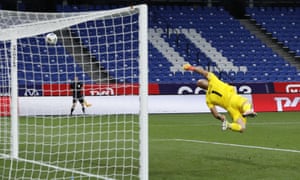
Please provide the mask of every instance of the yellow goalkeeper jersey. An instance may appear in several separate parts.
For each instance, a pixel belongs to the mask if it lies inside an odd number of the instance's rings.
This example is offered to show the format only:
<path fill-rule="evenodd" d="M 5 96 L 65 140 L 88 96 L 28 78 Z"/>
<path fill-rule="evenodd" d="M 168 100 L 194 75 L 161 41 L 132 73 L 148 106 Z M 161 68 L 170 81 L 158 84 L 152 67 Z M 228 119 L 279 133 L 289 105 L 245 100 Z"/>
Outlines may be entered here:
<path fill-rule="evenodd" d="M 222 81 L 214 74 L 210 72 L 209 72 L 207 77 L 208 81 L 208 88 L 206 94 L 206 102 L 208 107 L 211 108 L 216 105 L 219 106 L 220 106 L 226 109 L 229 105 L 231 96 L 236 93 L 234 87 Z"/>

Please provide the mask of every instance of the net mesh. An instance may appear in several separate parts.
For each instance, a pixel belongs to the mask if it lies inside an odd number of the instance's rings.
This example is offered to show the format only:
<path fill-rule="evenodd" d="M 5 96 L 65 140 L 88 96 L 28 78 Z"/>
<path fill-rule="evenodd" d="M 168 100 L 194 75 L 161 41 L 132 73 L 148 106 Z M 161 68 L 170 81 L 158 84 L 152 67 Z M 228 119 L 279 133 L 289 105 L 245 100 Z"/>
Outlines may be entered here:
<path fill-rule="evenodd" d="M 1 19 L 0 26 L 8 36 L 0 36 L 1 41 L 0 100 L 1 113 L 0 140 L 0 162 L 1 179 L 138 179 L 140 166 L 139 137 L 140 124 L 139 113 L 139 15 L 139 9 L 129 8 L 124 8 L 118 11 L 109 12 L 73 13 L 32 13 L 5 11 L 0 11 Z M 11 69 L 11 43 L 10 38 L 17 38 L 18 110 L 19 114 L 18 123 L 18 158 L 14 159 L 10 158 L 11 148 L 11 116 L 10 111 Z M 83 84 L 83 98 L 82 105 L 77 101 L 71 117 L 70 113 L 73 101 L 70 85 L 76 77 Z M 57 34 L 58 40 L 56 44 L 50 44 L 45 41 L 45 37 L 50 32 Z"/>

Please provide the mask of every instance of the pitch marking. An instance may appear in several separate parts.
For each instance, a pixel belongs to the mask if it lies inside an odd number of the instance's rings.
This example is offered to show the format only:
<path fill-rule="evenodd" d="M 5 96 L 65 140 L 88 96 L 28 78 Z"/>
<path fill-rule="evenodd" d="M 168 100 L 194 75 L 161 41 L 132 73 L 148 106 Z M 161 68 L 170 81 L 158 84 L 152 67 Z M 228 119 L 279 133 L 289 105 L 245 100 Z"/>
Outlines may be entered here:
<path fill-rule="evenodd" d="M 245 145 L 235 144 L 226 143 L 214 142 L 206 141 L 196 140 L 178 139 L 157 139 L 154 141 L 173 141 L 190 142 L 197 143 L 208 144 L 221 145 L 226 146 L 239 147 L 253 149 L 259 149 L 273 151 L 290 152 L 296 153 L 300 153 L 300 150 L 287 149 L 273 148 L 258 146 Z"/>
<path fill-rule="evenodd" d="M 247 123 L 247 126 L 252 126 L 252 125 L 256 126 L 265 125 L 299 125 L 300 123 L 300 122 L 288 122 L 284 121 L 286 122 L 251 122 Z M 184 124 L 185 125 L 179 124 L 167 124 L 161 125 L 155 124 L 150 126 L 187 126 L 185 127 L 190 126 L 210 126 L 215 125 L 213 126 L 219 125 L 213 122 L 207 122 L 209 123 L 204 123 Z"/>

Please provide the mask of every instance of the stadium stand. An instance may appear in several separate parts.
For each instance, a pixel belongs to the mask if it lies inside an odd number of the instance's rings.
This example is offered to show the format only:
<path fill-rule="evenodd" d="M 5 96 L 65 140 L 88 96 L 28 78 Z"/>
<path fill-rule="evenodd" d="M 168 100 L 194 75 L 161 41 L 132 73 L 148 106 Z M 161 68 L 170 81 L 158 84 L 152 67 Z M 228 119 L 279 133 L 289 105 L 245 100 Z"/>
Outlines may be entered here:
<path fill-rule="evenodd" d="M 43 36 L 39 36 L 39 39 L 33 38 L 26 38 L 20 39 L 18 43 L 21 45 L 17 47 L 21 51 L 25 53 L 18 55 L 18 74 L 19 84 L 31 84 L 45 82 L 43 83 L 57 82 L 66 83 L 73 79 L 76 74 L 81 80 L 85 80 L 86 82 L 90 82 L 91 80 L 87 74 L 83 71 L 80 65 L 75 66 L 72 64 L 76 64 L 72 56 L 71 55 L 65 56 L 65 51 L 64 47 L 60 45 L 54 46 L 45 46 L 45 41 Z M 41 44 L 43 46 L 37 46 Z M 56 71 L 58 73 L 52 73 Z"/>
<path fill-rule="evenodd" d="M 222 8 L 212 7 L 213 8 L 203 7 L 184 7 L 178 6 L 176 7 L 162 6 L 152 8 L 150 12 L 150 28 L 159 29 L 163 29 L 161 36 L 167 42 L 173 46 L 175 50 L 179 52 L 180 56 L 185 58 L 185 60 L 197 65 L 212 66 L 213 71 L 221 76 L 222 79 L 232 82 L 263 82 L 286 81 L 292 81 L 299 80 L 299 72 L 292 66 L 282 58 L 280 57 L 247 30 L 235 19 L 226 11 Z M 207 50 L 214 54 L 205 53 L 205 49 L 200 47 L 196 47 L 197 36 L 188 37 L 188 35 L 184 33 L 187 28 L 189 32 L 195 31 L 204 38 L 200 41 L 203 43 L 203 39 L 215 48 Z M 181 83 L 187 79 L 179 78 L 177 82 Z M 215 61 L 220 58 L 228 62 L 228 64 L 221 61 Z M 150 57 L 150 63 L 156 60 Z M 198 56 L 196 59 L 194 55 Z"/>
<path fill-rule="evenodd" d="M 182 63 L 189 62 L 194 65 L 200 65 L 214 72 L 224 80 L 233 83 L 250 82 L 300 81 L 300 72 L 259 40 L 247 30 L 225 10 L 221 7 L 181 6 L 150 6 L 149 11 L 149 83 L 193 83 L 200 77 L 196 74 L 188 72 L 184 72 L 181 68 Z M 264 25 L 288 46 L 296 52 L 300 54 L 297 31 L 299 31 L 299 22 L 294 13 L 299 14 L 300 10 L 296 8 L 279 9 L 275 8 L 270 9 L 266 8 L 254 8 L 247 9 L 250 14 Z M 71 62 L 75 62 L 71 55 L 67 57 L 58 56 L 56 57 L 51 57 L 50 65 L 45 69 L 37 64 L 46 60 L 46 58 L 37 59 L 29 55 L 18 58 L 25 59 L 25 64 L 19 64 L 20 69 L 19 76 L 24 81 L 38 82 L 40 78 L 47 82 L 47 79 L 58 79 L 62 82 L 73 79 L 74 74 L 65 75 L 66 68 L 77 68 L 77 72 L 88 82 L 92 82 L 88 74 L 86 74 L 79 64 L 75 67 L 66 65 Z M 62 12 L 84 11 L 117 8 L 121 6 L 95 6 L 57 5 L 57 11 Z M 51 47 L 41 50 L 34 46 L 34 42 L 30 42 L 30 39 L 22 39 L 23 51 L 27 52 L 42 51 L 47 54 L 53 51 L 60 52 L 64 51 L 63 46 Z M 51 76 L 47 75 L 47 68 L 52 67 L 60 73 Z M 66 66 L 62 67 L 55 67 L 55 61 L 65 62 Z M 25 65 L 28 60 L 33 60 L 35 65 L 32 67 Z M 93 33 L 91 32 L 78 32 L 78 37 L 81 37 L 84 43 L 84 33 Z M 105 64 L 104 58 L 96 57 L 103 64 Z M 118 67 L 117 63 L 103 66 Z M 92 55 L 94 50 L 92 45 L 89 49 Z M 283 26 L 278 27 L 278 23 L 285 22 Z M 88 41 L 97 43 L 97 41 L 89 38 Z M 29 70 L 34 69 L 34 71 L 25 71 L 25 68 Z M 32 46 L 25 46 L 29 42 Z"/>
<path fill-rule="evenodd" d="M 300 7 L 254 7 L 252 8 L 247 8 L 247 13 L 254 19 L 264 28 L 281 42 L 292 51 L 296 53 L 297 56 L 300 56 L 300 43 L 299 39 L 300 39 L 299 33 L 300 29 L 300 18 L 299 20 L 300 12 Z"/>

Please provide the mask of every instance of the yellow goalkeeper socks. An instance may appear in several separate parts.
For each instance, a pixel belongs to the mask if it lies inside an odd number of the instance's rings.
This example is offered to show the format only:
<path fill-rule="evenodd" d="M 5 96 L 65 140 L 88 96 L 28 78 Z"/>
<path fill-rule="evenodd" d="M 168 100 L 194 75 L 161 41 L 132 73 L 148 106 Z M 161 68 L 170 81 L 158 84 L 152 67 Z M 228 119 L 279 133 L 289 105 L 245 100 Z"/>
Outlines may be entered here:
<path fill-rule="evenodd" d="M 243 112 L 246 112 L 251 111 L 252 107 L 252 105 L 248 102 L 246 102 L 243 106 L 243 110 L 242 108 Z"/>
<path fill-rule="evenodd" d="M 229 123 L 229 127 L 232 131 L 236 131 L 240 132 L 242 128 L 242 126 L 240 124 L 236 123 Z"/>

